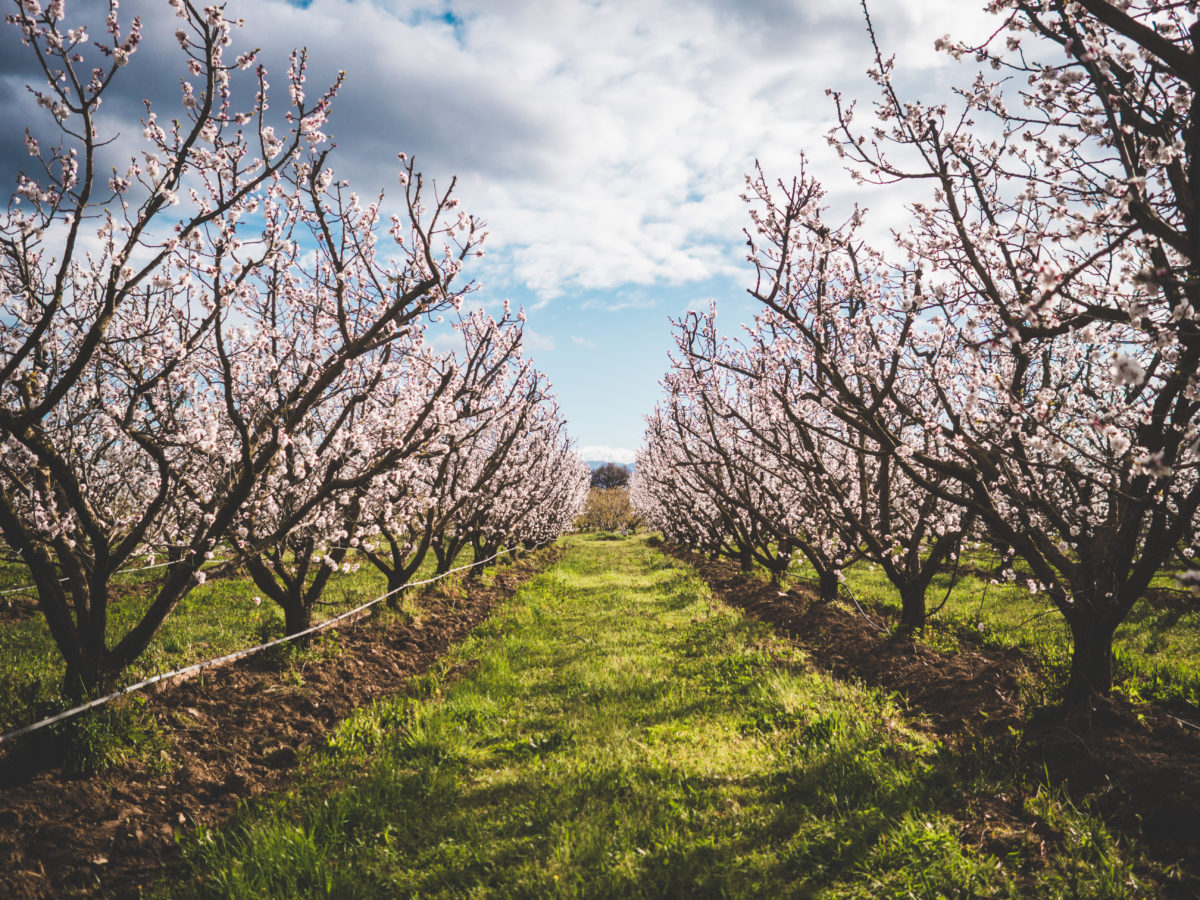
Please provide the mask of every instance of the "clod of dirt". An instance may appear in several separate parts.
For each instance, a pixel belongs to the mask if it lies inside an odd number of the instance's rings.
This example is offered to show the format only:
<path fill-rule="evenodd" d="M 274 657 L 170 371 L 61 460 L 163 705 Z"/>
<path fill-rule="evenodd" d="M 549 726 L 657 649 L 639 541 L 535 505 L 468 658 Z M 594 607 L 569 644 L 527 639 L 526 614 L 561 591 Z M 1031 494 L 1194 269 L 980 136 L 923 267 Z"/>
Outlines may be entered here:
<path fill-rule="evenodd" d="M 289 746 L 282 746 L 268 753 L 265 759 L 266 763 L 273 768 L 278 769 L 284 769 L 294 767 L 298 761 L 298 757 L 295 749 Z"/>

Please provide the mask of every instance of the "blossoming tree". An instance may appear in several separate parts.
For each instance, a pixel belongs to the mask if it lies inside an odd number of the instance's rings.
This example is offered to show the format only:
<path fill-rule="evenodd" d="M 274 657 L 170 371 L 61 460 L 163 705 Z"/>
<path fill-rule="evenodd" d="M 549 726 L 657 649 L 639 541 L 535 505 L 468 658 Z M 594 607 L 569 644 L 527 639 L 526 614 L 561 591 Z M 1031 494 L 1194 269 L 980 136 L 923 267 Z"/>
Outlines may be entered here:
<path fill-rule="evenodd" d="M 825 341 L 816 323 L 822 314 L 797 286 L 818 275 L 810 261 L 831 255 L 848 274 L 855 269 L 846 242 L 830 247 L 830 234 L 813 225 L 812 203 L 792 186 L 754 183 L 753 255 L 761 276 L 754 294 L 802 334 L 822 375 L 821 402 L 884 449 L 915 484 L 977 517 L 994 539 L 1012 548 L 1031 569 L 1030 588 L 1046 596 L 1065 618 L 1074 642 L 1067 702 L 1084 703 L 1112 686 L 1112 634 L 1166 563 L 1193 554 L 1200 483 L 1196 476 L 1200 393 L 1200 321 L 1194 159 L 1197 132 L 1195 26 L 1180 4 L 1040 3 L 997 0 L 989 8 L 1006 18 L 1000 33 L 978 48 L 943 40 L 945 49 L 1018 77 L 1027 88 L 1016 98 L 981 74 L 962 92 L 961 110 L 903 100 L 891 79 L 895 62 L 879 54 L 872 75 L 880 88 L 872 127 L 859 129 L 853 105 L 835 96 L 840 124 L 831 137 L 862 179 L 888 183 L 921 179 L 933 187 L 928 201 L 912 205 L 912 225 L 896 235 L 905 256 L 859 283 L 882 284 L 868 334 L 885 337 L 892 367 L 866 374 L 871 391 L 857 390 L 848 376 L 865 371 Z M 832 294 L 853 295 L 847 275 L 832 282 Z"/>
<path fill-rule="evenodd" d="M 257 489 L 318 412 L 343 397 L 349 410 L 365 366 L 402 354 L 418 321 L 459 299 L 452 283 L 482 238 L 478 222 L 458 211 L 450 192 L 433 189 L 402 157 L 403 210 L 381 234 L 378 203 L 362 206 L 330 171 L 325 126 L 336 86 L 313 100 L 305 93 L 305 55 L 294 53 L 287 77 L 290 105 L 274 126 L 267 117 L 267 76 L 250 53 L 227 59 L 234 29 L 221 8 L 171 0 L 180 20 L 176 36 L 185 73 L 177 114 L 168 126 L 147 106 L 141 152 L 107 178 L 98 166 L 107 139 L 96 112 L 109 86 L 132 61 L 143 34 L 136 18 L 124 29 L 112 3 L 101 40 L 89 44 L 87 26 L 67 27 L 65 5 L 23 0 L 9 16 L 46 79 L 35 95 L 61 136 L 48 150 L 26 136 L 37 174 L 20 178 L 17 195 L 0 221 L 0 439 L 0 531 L 29 567 L 52 635 L 68 663 L 68 686 L 76 691 L 102 684 L 137 656 L 184 594 L 205 576 L 200 568 L 243 518 Z M 108 629 L 111 577 L 138 555 L 168 548 L 175 561 L 136 625 L 110 643 Z M 253 100 L 235 110 L 235 81 L 252 78 Z M 308 270 L 302 250 L 316 242 L 321 251 Z M 385 261 L 375 251 L 382 238 L 396 257 Z M 284 515 L 279 531 L 296 524 Z"/>

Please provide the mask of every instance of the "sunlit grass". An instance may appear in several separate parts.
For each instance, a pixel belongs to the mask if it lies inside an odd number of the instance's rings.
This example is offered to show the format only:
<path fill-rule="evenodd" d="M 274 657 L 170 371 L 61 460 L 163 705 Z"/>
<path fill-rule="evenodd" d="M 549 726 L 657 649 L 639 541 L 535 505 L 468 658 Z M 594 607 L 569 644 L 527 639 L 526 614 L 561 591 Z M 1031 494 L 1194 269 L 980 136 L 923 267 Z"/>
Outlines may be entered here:
<path fill-rule="evenodd" d="M 286 796 L 245 806 L 229 827 L 196 832 L 183 847 L 194 877 L 180 892 L 215 897 L 789 897 L 1014 896 L 1020 891 L 1014 874 L 1030 860 L 1000 860 L 959 841 L 960 824 L 946 811 L 959 790 L 957 765 L 936 743 L 907 724 L 888 696 L 816 674 L 799 653 L 767 628 L 715 603 L 694 572 L 635 539 L 612 541 L 576 537 L 567 557 L 523 587 L 514 600 L 398 699 L 379 703 L 346 720 L 324 751 L 309 758 L 298 786 Z M 1124 847 L 1112 846 L 1115 870 L 1077 865 L 1079 855 L 1038 865 L 1031 881 L 1043 895 L 1057 896 L 1068 875 L 1091 897 L 1136 894 Z"/>
<path fill-rule="evenodd" d="M 930 617 L 926 640 L 953 646 L 964 639 L 992 647 L 1018 649 L 1038 663 L 1040 697 L 1031 699 L 1043 704 L 1056 702 L 1066 684 L 1070 658 L 1070 636 L 1064 619 L 1046 598 L 1032 593 L 1022 584 L 1000 582 L 978 574 L 944 573 L 935 576 L 927 593 L 927 608 L 935 614 Z M 1200 714 L 1200 605 L 1165 607 L 1142 600 L 1116 632 L 1114 644 L 1115 676 L 1119 689 L 1134 699 L 1161 702 L 1179 710 Z M 898 618 L 901 598 L 880 567 L 860 561 L 846 570 L 845 584 L 864 609 L 883 609 Z M 796 565 L 790 574 L 799 582 L 816 578 L 808 566 Z M 1155 586 L 1170 587 L 1173 581 L 1167 575 L 1157 580 Z M 977 571 L 989 560 L 974 560 Z"/>
<path fill-rule="evenodd" d="M 283 610 L 264 597 L 248 576 L 210 579 L 186 594 L 140 657 L 122 675 L 116 686 L 126 685 L 156 675 L 262 643 L 285 633 Z M 70 703 L 62 693 L 65 665 L 40 612 L 30 617 L 0 626 L 0 733 L 67 707 Z M 373 566 L 364 562 L 357 570 L 333 576 L 314 614 L 314 622 L 325 620 L 385 593 L 387 581 Z M 117 576 L 109 620 L 109 642 L 114 643 L 137 623 L 153 598 L 152 587 L 161 574 L 161 570 Z M 435 563 L 431 556 L 414 576 L 413 581 L 432 576 Z M 11 563 L 6 574 L 19 585 L 28 572 L 13 574 Z"/>

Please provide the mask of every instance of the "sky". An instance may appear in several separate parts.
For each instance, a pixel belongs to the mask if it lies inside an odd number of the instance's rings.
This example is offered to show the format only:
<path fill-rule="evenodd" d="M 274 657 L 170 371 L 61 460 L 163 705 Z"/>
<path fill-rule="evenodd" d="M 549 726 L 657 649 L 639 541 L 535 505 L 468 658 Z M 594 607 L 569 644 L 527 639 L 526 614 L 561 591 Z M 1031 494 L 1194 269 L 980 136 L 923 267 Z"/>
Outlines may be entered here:
<path fill-rule="evenodd" d="M 347 72 L 327 130 L 338 146 L 330 162 L 361 194 L 399 194 L 397 152 L 406 152 L 441 186 L 455 177 L 463 208 L 488 222 L 486 257 L 472 262 L 464 273 L 479 284 L 472 300 L 497 310 L 506 299 L 526 310 L 526 349 L 553 384 L 584 458 L 632 463 L 672 348 L 670 320 L 716 301 L 721 329 L 731 331 L 755 314 L 745 242 L 744 176 L 759 161 L 769 177 L 788 179 L 799 170 L 801 153 L 826 188 L 834 213 L 856 203 L 869 209 L 868 228 L 879 236 L 904 220 L 903 197 L 894 190 L 856 188 L 824 139 L 834 119 L 827 87 L 869 103 L 872 97 L 864 72 L 873 60 L 858 0 L 437 0 L 310 0 L 228 0 L 226 15 L 246 20 L 233 49 L 257 49 L 281 93 L 289 51 L 308 48 L 310 93 Z M 898 57 L 897 79 L 915 100 L 943 96 L 966 75 L 932 46 L 943 33 L 982 43 L 997 25 L 965 0 L 876 0 L 870 9 L 883 50 Z M 164 118 L 179 112 L 179 61 L 173 12 L 164 0 L 123 0 L 120 14 L 144 19 L 144 42 L 103 108 L 106 126 L 124 136 L 140 134 L 141 97 L 149 95 Z M 11 185 L 28 160 L 20 127 L 41 117 L 26 89 L 32 70 L 11 26 L 0 26 L 0 122 L 0 184 Z M 67 0 L 67 21 L 101 35 L 107 3 Z"/>

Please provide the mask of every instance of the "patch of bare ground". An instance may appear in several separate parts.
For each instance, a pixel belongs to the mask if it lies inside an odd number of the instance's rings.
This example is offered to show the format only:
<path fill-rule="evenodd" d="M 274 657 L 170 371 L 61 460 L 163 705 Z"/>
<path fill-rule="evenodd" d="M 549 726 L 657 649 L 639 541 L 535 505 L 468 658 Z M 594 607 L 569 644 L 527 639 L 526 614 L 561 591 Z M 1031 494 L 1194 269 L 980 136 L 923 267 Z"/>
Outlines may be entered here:
<path fill-rule="evenodd" d="M 422 613 L 410 624 L 366 620 L 338 631 L 335 652 L 314 655 L 298 666 L 287 667 L 260 655 L 170 687 L 152 699 L 149 706 L 170 739 L 170 771 L 161 775 L 143 766 L 127 766 L 89 778 L 75 778 L 40 763 L 28 744 L 0 757 L 0 898 L 36 898 L 93 894 L 135 898 L 178 859 L 176 834 L 197 824 L 219 824 L 235 810 L 239 801 L 285 787 L 305 750 L 320 746 L 328 733 L 357 707 L 402 691 L 410 677 L 425 670 L 559 553 L 548 548 L 499 569 L 489 584 L 472 581 L 430 592 L 421 598 Z"/>
<path fill-rule="evenodd" d="M 1118 832 L 1136 840 L 1153 860 L 1175 874 L 1163 889 L 1182 897 L 1200 896 L 1200 735 L 1160 709 L 1115 698 L 1082 716 L 1043 709 L 1030 718 L 1019 701 L 1020 685 L 1033 664 L 1018 652 L 976 647 L 944 654 L 913 640 L 881 631 L 878 624 L 888 624 L 877 610 L 866 611 L 873 619 L 823 602 L 805 589 L 782 591 L 724 561 L 662 547 L 694 567 L 722 601 L 772 625 L 795 641 L 821 669 L 839 678 L 852 679 L 899 694 L 918 726 L 930 731 L 965 763 L 1009 769 L 1017 783 L 1061 785 L 1075 804 L 1089 806 Z M 964 794 L 956 813 L 969 824 L 964 839 L 1001 857 L 1019 849 L 1024 858 L 1045 858 L 1064 837 L 1030 815 L 1019 796 Z"/>
<path fill-rule="evenodd" d="M 38 614 L 37 603 L 23 594 L 4 597 L 0 597 L 0 626 L 30 618 Z"/>

